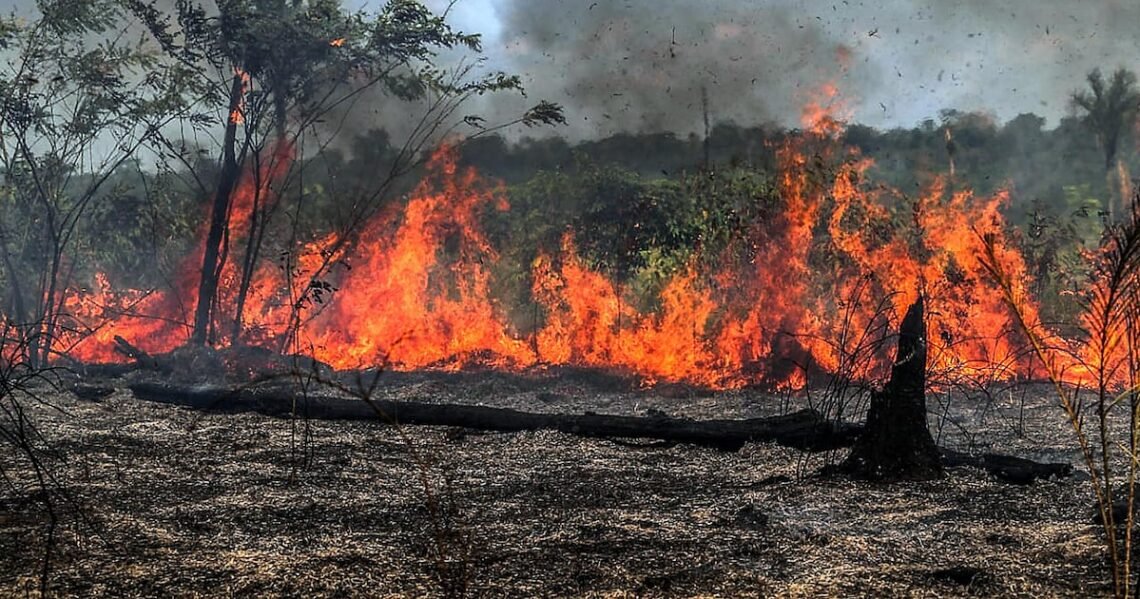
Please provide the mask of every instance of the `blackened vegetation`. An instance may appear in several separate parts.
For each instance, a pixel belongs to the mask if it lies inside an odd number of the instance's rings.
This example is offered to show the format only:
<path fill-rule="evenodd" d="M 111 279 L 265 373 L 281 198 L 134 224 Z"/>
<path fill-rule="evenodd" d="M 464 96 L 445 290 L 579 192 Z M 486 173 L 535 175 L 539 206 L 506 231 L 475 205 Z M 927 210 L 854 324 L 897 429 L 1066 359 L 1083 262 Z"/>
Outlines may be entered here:
<path fill-rule="evenodd" d="M 470 558 L 470 594 L 477 597 L 688 596 L 758 597 L 791 596 L 1102 596 L 1108 593 L 1094 526 L 1086 522 L 1084 482 L 1011 487 L 971 470 L 929 483 L 898 485 L 861 484 L 838 478 L 800 477 L 786 450 L 754 443 L 735 453 L 684 446 L 635 451 L 611 442 L 549 432 L 453 435 L 449 427 L 379 427 L 374 421 L 314 422 L 304 467 L 288 422 L 255 414 L 210 414 L 136 399 L 121 387 L 98 405 L 55 393 L 52 401 L 71 415 L 34 405 L 33 417 L 47 426 L 67 459 L 56 471 L 62 482 L 88 501 L 101 538 L 60 556 L 50 584 L 56 596 L 120 595 L 125 596 L 185 596 L 216 588 L 240 596 L 368 597 L 378 595 L 424 597 L 444 595 L 436 577 L 434 525 L 425 501 L 413 449 L 427 456 L 440 506 L 460 505 L 459 520 L 474 539 L 469 553 L 449 553 Z M 604 390 L 562 377 L 533 384 L 496 373 L 458 376 L 395 373 L 385 376 L 377 397 L 447 403 L 479 402 L 526 411 L 552 410 L 536 393 L 558 393 L 561 410 L 604 409 L 617 415 L 641 415 L 649 408 L 699 419 L 776 415 L 781 408 L 757 390 L 724 393 L 715 398 L 662 397 L 649 390 Z M 19 575 L 35 572 L 41 528 L 28 528 L 29 509 L 0 524 L 0 596 L 25 596 Z M 955 417 L 972 423 L 986 447 L 1016 446 L 1016 432 L 1002 420 L 1017 409 L 1013 403 L 982 411 L 982 405 L 954 402 Z M 1033 393 L 1028 424 L 1037 448 L 1049 455 L 1071 455 L 1069 434 L 1052 424 L 1053 407 L 1041 393 Z M 955 445 L 968 439 L 950 433 Z"/>
<path fill-rule="evenodd" d="M 900 326 L 898 349 L 890 378 L 883 390 L 873 394 L 868 412 L 865 432 L 855 445 L 842 469 L 855 476 L 878 480 L 926 480 L 942 476 L 943 472 L 939 451 L 928 429 L 925 396 L 926 347 L 923 300 L 921 296 L 908 309 Z"/>

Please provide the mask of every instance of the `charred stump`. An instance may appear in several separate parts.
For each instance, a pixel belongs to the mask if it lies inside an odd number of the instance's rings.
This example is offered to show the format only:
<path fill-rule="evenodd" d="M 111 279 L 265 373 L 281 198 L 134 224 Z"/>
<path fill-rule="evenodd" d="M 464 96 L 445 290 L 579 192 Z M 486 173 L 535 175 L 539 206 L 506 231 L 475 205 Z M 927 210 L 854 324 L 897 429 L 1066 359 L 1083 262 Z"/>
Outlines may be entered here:
<path fill-rule="evenodd" d="M 889 380 L 883 389 L 872 395 L 863 436 L 857 441 L 842 468 L 846 473 L 862 478 L 887 481 L 908 480 L 924 480 L 940 477 L 943 473 L 940 453 L 928 429 L 925 390 L 926 346 L 923 300 L 921 296 L 908 309 L 900 326 L 897 354 Z"/>

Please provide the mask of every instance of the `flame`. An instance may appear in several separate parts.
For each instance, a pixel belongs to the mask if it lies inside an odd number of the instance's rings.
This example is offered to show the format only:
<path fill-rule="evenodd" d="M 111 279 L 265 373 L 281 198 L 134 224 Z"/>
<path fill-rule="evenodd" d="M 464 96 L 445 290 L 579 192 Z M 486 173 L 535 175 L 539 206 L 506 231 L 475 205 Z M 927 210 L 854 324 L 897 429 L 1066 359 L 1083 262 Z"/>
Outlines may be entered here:
<path fill-rule="evenodd" d="M 330 41 L 329 45 L 333 47 L 342 47 L 346 40 L 342 37 L 336 38 Z"/>
<path fill-rule="evenodd" d="M 547 311 L 547 323 L 536 335 L 537 358 L 548 363 L 622 368 L 639 373 L 650 382 L 657 380 L 686 380 L 711 385 L 719 384 L 723 373 L 718 369 L 712 348 L 705 341 L 712 314 L 716 307 L 708 292 L 697 288 L 697 273 L 691 268 L 669 281 L 661 294 L 662 306 L 658 314 L 640 314 L 625 298 L 627 293 L 601 274 L 585 267 L 579 258 L 571 235 L 563 239 L 561 265 L 556 267 L 553 259 L 541 257 L 534 266 L 534 295 Z"/>
<path fill-rule="evenodd" d="M 801 110 L 801 123 L 806 130 L 816 135 L 833 136 L 838 134 L 842 127 L 840 120 L 836 115 L 845 110 L 839 98 L 839 89 L 834 83 L 826 83 L 810 97 Z"/>
<path fill-rule="evenodd" d="M 197 302 L 197 275 L 201 265 L 209 219 L 204 217 L 198 231 L 196 248 L 181 261 L 173 290 L 165 292 L 115 291 L 103 273 L 96 273 L 92 287 L 88 289 L 70 289 L 64 299 L 65 313 L 69 315 L 67 327 L 79 333 L 60 340 L 61 350 L 77 360 L 89 362 L 116 362 L 124 359 L 114 349 L 114 337 L 121 336 L 143 350 L 153 353 L 168 352 L 189 340 L 193 311 Z M 229 221 L 231 232 L 247 232 L 255 205 L 266 206 L 276 197 L 270 191 L 272 183 L 283 175 L 291 162 L 293 150 L 291 143 L 281 141 L 261 163 L 261 172 L 246 172 L 240 179 L 231 197 Z M 232 258 L 224 265 L 219 281 L 219 304 L 232 309 L 239 274 Z M 276 287 L 282 284 L 278 275 L 268 276 L 264 267 L 255 281 L 251 297 L 266 287 Z M 271 301 L 268 297 L 261 297 L 262 305 Z M 231 247 L 238 245 L 231 239 Z"/>
<path fill-rule="evenodd" d="M 490 354 L 492 365 L 529 364 L 535 360 L 526 342 L 511 336 L 488 292 L 490 276 L 483 264 L 495 262 L 499 257 L 477 225 L 478 212 L 486 206 L 505 211 L 508 207 L 501 188 L 488 185 L 471 170 L 458 172 L 453 151 L 445 146 L 433 158 L 434 175 L 420 184 L 392 233 L 392 223 L 380 218 L 363 235 L 356 254 L 362 258 L 342 282 L 331 307 L 306 325 L 302 337 L 314 348 L 314 356 L 336 367 L 355 367 L 388 361 L 398 368 L 416 368 L 450 361 L 455 368 L 480 354 Z M 441 259 L 448 239 L 456 241 L 458 256 L 449 261 Z M 439 188 L 432 187 L 432 178 L 439 179 Z"/>
<path fill-rule="evenodd" d="M 250 77 L 248 73 L 239 67 L 234 67 L 234 73 L 236 77 L 240 78 L 241 86 L 240 94 L 231 110 L 229 118 L 230 122 L 234 124 L 243 124 L 245 121 L 245 111 L 246 101 L 245 97 L 248 92 L 250 84 Z"/>
<path fill-rule="evenodd" d="M 571 364 L 631 371 L 650 381 L 685 381 L 722 389 L 752 384 L 797 388 L 808 384 L 810 372 L 841 372 L 868 378 L 889 368 L 889 351 L 869 351 L 862 332 L 899 318 L 919 292 L 927 298 L 930 366 L 945 378 L 980 377 L 1004 379 L 1027 374 L 1030 367 L 1000 294 L 978 259 L 982 236 L 988 236 L 1026 299 L 1029 277 L 1023 256 L 1006 237 L 1001 210 L 1009 195 L 978 196 L 938 178 L 914 199 L 867 182 L 872 161 L 837 143 L 843 125 L 835 117 L 837 90 L 831 85 L 803 110 L 805 130 L 778 148 L 780 212 L 766 222 L 755 223 L 727 252 L 714 271 L 699 266 L 711 261 L 695 259 L 665 283 L 655 310 L 641 311 L 630 289 L 587 265 L 568 232 L 559 252 L 540 255 L 531 266 L 531 294 L 542 316 L 532 334 L 515 332 L 493 292 L 492 269 L 500 255 L 480 226 L 482 212 L 511 209 L 503 187 L 457 166 L 454 149 L 442 146 L 432 157 L 428 174 L 403 206 L 373 219 L 348 249 L 331 235 L 294 247 L 295 264 L 285 270 L 264 262 L 255 274 L 244 313 L 240 340 L 223 336 L 221 343 L 256 343 L 283 350 L 286 341 L 339 369 L 386 364 L 395 369 L 488 367 L 516 369 L 552 364 Z M 69 293 L 66 308 L 89 334 L 62 349 L 84 361 L 120 360 L 113 351 L 115 334 L 150 352 L 165 352 L 187 341 L 189 313 L 196 301 L 195 266 L 201 263 L 201 252 L 187 258 L 179 284 L 169 293 L 115 292 L 103 276 L 88 290 Z M 282 145 L 258 172 L 245 174 L 235 197 L 229 223 L 236 236 L 245 234 L 255 207 L 273 201 L 269 185 L 287 170 L 293 149 Z M 239 274 L 231 257 L 222 273 L 219 312 L 232 318 Z M 1038 321 L 1036 303 L 1024 300 L 1030 321 Z M 352 266 L 320 271 L 327 262 Z"/>

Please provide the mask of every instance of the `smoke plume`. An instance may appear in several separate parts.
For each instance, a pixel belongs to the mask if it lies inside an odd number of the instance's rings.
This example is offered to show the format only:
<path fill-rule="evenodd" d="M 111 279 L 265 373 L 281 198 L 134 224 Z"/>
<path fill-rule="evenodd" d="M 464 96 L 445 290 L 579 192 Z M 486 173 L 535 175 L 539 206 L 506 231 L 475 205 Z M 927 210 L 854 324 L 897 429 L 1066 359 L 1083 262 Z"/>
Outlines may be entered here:
<path fill-rule="evenodd" d="M 1024 112 L 1037 112 L 1054 122 L 1066 113 L 1068 94 L 1084 85 L 1084 75 L 1093 68 L 1140 67 L 1140 38 L 1133 30 L 1140 17 L 1140 3 L 1124 0 L 1080 3 L 1052 0 L 1011 4 L 976 0 L 890 0 L 880 3 L 844 0 L 798 2 L 726 0 L 705 3 L 677 0 L 499 0 L 495 4 L 502 29 L 488 44 L 496 63 L 526 75 L 530 95 L 564 102 L 577 135 L 604 135 L 620 130 L 699 131 L 702 125 L 701 88 L 707 88 L 712 120 L 735 120 L 743 124 L 772 120 L 788 126 L 797 124 L 800 107 L 824 82 L 835 82 L 854 120 L 881 127 L 911 126 L 945 108 L 986 111 L 1004 121 Z"/>

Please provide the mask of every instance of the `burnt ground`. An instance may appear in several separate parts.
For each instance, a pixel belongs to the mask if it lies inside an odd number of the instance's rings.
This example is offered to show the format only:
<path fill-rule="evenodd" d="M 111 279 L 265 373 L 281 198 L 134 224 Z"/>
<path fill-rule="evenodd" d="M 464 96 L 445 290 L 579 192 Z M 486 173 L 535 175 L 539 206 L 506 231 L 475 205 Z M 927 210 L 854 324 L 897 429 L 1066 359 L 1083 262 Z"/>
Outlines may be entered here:
<path fill-rule="evenodd" d="M 62 517 L 51 583 L 53 593 L 68 596 L 432 596 L 459 585 L 478 597 L 578 596 L 1103 596 L 1107 577 L 1097 528 L 1089 521 L 1090 490 L 1080 477 L 1025 486 L 1006 485 L 970 468 L 933 482 L 883 485 L 816 476 L 818 466 L 843 454 L 809 456 L 773 445 L 751 444 L 735 454 L 691 446 L 589 439 L 553 432 L 483 433 L 438 427 L 390 427 L 378 423 L 289 420 L 253 414 L 215 415 L 137 400 L 117 379 L 118 390 L 95 402 L 65 392 L 43 393 L 55 406 L 35 405 L 30 411 L 62 458 L 51 466 L 70 503 L 55 499 Z M 709 394 L 674 386 L 640 390 L 610 379 L 554 375 L 532 378 L 485 373 L 474 375 L 391 375 L 377 392 L 392 399 L 475 403 L 540 411 L 643 414 L 653 410 L 692 418 L 762 416 L 801 406 L 797 401 L 749 390 Z M 954 396 L 946 413 L 940 395 L 930 399 L 932 429 L 948 447 L 992 449 L 1032 458 L 1076 462 L 1071 433 L 1045 388 L 983 399 Z M 38 501 L 17 501 L 7 486 L 0 498 L 0 594 L 21 595 L 36 589 L 46 519 Z"/>

